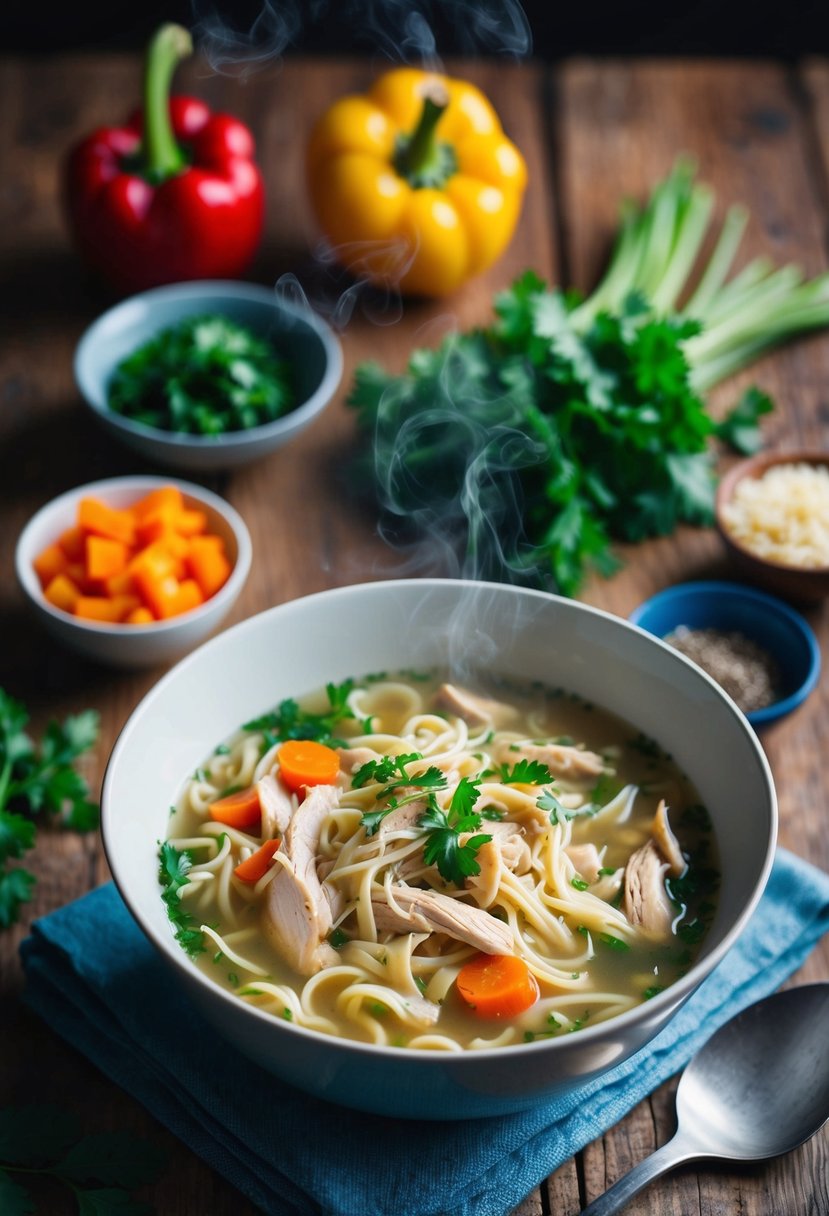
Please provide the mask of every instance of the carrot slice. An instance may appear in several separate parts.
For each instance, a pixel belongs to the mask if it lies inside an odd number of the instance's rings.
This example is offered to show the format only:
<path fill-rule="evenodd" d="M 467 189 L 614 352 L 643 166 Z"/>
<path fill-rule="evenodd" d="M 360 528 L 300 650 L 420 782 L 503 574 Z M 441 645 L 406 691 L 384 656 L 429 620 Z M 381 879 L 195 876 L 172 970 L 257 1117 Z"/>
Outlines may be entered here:
<path fill-rule="evenodd" d="M 140 606 L 135 608 L 125 616 L 124 623 L 131 624 L 151 624 L 156 620 L 148 607 Z"/>
<path fill-rule="evenodd" d="M 481 954 L 462 967 L 457 978 L 457 988 L 462 998 L 480 1017 L 493 1018 L 507 1018 L 515 1016 L 532 1006 L 540 995 L 537 981 L 523 960 L 514 956 Z"/>
<path fill-rule="evenodd" d="M 261 810 L 257 788 L 253 786 L 228 795 L 213 802 L 209 808 L 209 814 L 214 820 L 242 830 L 250 828 L 258 824 L 261 816 Z"/>
<path fill-rule="evenodd" d="M 85 533 L 78 525 L 74 525 L 62 532 L 58 539 L 58 543 L 70 562 L 79 562 L 83 560 L 85 552 Z"/>
<path fill-rule="evenodd" d="M 277 753 L 281 777 L 285 785 L 293 792 L 302 793 L 302 788 L 333 783 L 340 769 L 340 757 L 336 751 L 315 741 L 307 740 L 289 740 L 282 744 Z"/>
<path fill-rule="evenodd" d="M 111 597 L 79 595 L 75 603 L 74 614 L 83 619 L 109 623 L 120 623 L 132 611 L 141 604 L 137 596 L 121 595 Z"/>
<path fill-rule="evenodd" d="M 258 882 L 268 870 L 281 843 L 279 837 L 265 841 L 263 845 L 250 856 L 234 868 L 234 873 L 238 878 L 247 883 L 254 884 Z"/>

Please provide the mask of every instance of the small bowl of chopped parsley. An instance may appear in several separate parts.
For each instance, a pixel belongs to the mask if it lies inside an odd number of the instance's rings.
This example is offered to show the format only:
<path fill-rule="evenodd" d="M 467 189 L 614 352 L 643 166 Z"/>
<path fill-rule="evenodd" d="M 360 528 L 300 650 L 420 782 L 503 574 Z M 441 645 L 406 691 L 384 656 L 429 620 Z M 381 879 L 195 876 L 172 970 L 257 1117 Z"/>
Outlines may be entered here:
<path fill-rule="evenodd" d="M 802 615 L 783 601 L 763 591 L 735 582 L 710 580 L 684 583 L 668 587 L 638 606 L 630 616 L 631 622 L 662 639 L 704 670 L 732 698 L 756 730 L 778 721 L 802 704 L 816 686 L 820 672 L 820 651 L 814 632 Z"/>
<path fill-rule="evenodd" d="M 83 335 L 75 354 L 75 375 L 79 389 L 99 421 L 115 437 L 154 462 L 172 468 L 207 471 L 232 467 L 257 459 L 288 442 L 315 419 L 332 399 L 342 375 L 342 352 L 336 335 L 312 310 L 282 301 L 273 290 L 252 283 L 208 281 L 174 284 L 147 291 L 123 301 L 98 318 Z"/>

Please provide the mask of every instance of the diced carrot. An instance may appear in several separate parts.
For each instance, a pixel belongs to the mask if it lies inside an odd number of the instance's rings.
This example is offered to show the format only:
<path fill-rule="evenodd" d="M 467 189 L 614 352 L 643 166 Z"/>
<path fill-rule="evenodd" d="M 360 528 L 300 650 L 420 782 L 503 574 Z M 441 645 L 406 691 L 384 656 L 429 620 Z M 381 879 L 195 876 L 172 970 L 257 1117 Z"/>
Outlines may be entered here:
<path fill-rule="evenodd" d="M 244 830 L 251 828 L 259 823 L 261 812 L 259 798 L 256 786 L 252 786 L 214 801 L 209 808 L 211 818 L 226 825 Z"/>
<path fill-rule="evenodd" d="M 85 556 L 86 574 L 89 579 L 106 580 L 123 572 L 127 565 L 131 552 L 130 548 L 122 541 L 90 534 L 85 539 Z"/>
<path fill-rule="evenodd" d="M 76 603 L 80 595 L 80 591 L 76 584 L 65 574 L 58 574 L 49 582 L 44 591 L 44 596 L 52 605 L 69 613 L 74 612 Z"/>
<path fill-rule="evenodd" d="M 265 841 L 261 847 L 234 868 L 234 874 L 245 883 L 255 884 L 262 878 L 272 864 L 273 858 L 280 846 L 281 840 L 278 838 Z"/>
<path fill-rule="evenodd" d="M 80 595 L 75 602 L 74 614 L 83 619 L 112 623 L 120 623 L 132 611 L 140 605 L 138 598 L 133 596 L 117 596 L 113 597 Z"/>
<path fill-rule="evenodd" d="M 186 567 L 198 583 L 205 597 L 208 598 L 216 593 L 226 582 L 231 572 L 231 566 L 225 554 L 222 542 L 213 536 L 195 536 L 191 540 L 184 558 Z"/>
<path fill-rule="evenodd" d="M 85 498 L 80 500 L 78 508 L 78 524 L 84 532 L 119 540 L 127 544 L 133 544 L 135 540 L 135 522 L 131 512 L 113 508 L 95 498 Z"/>
<path fill-rule="evenodd" d="M 62 532 L 58 539 L 58 543 L 70 561 L 75 562 L 83 561 L 85 554 L 85 543 L 86 535 L 79 525 L 74 525 Z"/>
<path fill-rule="evenodd" d="M 121 572 L 106 579 L 104 582 L 103 591 L 108 595 L 137 594 L 137 588 L 132 574 L 128 568 Z"/>
<path fill-rule="evenodd" d="M 312 740 L 288 740 L 278 749 L 277 756 L 280 776 L 285 785 L 293 792 L 301 793 L 304 787 L 308 787 L 333 783 L 340 769 L 340 758 L 338 753 L 329 747 Z"/>
<path fill-rule="evenodd" d="M 459 994 L 478 1016 L 488 1018 L 508 1018 L 516 1016 L 534 1004 L 539 996 L 538 983 L 526 963 L 518 957 L 506 955 L 492 955 L 480 954 L 461 968 L 456 981 Z"/>
<path fill-rule="evenodd" d="M 32 564 L 40 580 L 42 587 L 46 587 L 57 575 L 65 573 L 69 565 L 68 557 L 58 543 L 48 546 L 35 557 Z"/>
<path fill-rule="evenodd" d="M 146 494 L 134 504 L 121 510 L 94 497 L 80 499 L 75 523 L 33 559 L 33 567 L 49 602 L 84 619 L 142 624 L 168 619 L 199 607 L 224 584 L 233 568 L 226 555 L 222 537 L 206 532 L 209 516 L 200 508 L 187 506 L 180 488 L 166 484 Z"/>
<path fill-rule="evenodd" d="M 192 610 L 204 604 L 204 597 L 197 583 L 191 579 L 185 579 L 180 582 L 176 590 L 168 599 L 161 614 L 163 620 Z"/>
<path fill-rule="evenodd" d="M 159 508 L 170 506 L 177 512 L 184 508 L 183 496 L 179 488 L 173 485 L 166 485 L 149 492 L 135 503 L 133 504 L 131 509 L 136 519 L 141 520 Z"/>
<path fill-rule="evenodd" d="M 140 517 L 136 525 L 136 535 L 140 544 L 147 545 L 162 539 L 169 534 L 175 531 L 175 521 L 178 515 L 178 509 L 170 505 L 163 504 Z"/>
<path fill-rule="evenodd" d="M 179 512 L 174 524 L 175 530 L 182 535 L 191 537 L 205 532 L 207 525 L 207 516 L 205 512 L 199 509 L 185 509 Z"/>
<path fill-rule="evenodd" d="M 135 608 L 124 617 L 124 623 L 135 625 L 154 624 L 155 618 L 149 608 L 142 605 Z"/>

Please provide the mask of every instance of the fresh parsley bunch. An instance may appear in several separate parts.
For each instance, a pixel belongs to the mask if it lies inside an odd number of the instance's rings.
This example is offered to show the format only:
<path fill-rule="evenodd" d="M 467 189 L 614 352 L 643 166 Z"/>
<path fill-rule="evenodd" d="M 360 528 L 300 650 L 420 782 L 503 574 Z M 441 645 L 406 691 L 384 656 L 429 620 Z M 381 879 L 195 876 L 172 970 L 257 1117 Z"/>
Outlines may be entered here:
<path fill-rule="evenodd" d="M 709 262 L 698 274 L 696 263 L 708 226 L 714 196 L 694 179 L 693 167 L 682 161 L 642 207 L 626 204 L 615 252 L 602 282 L 588 299 L 550 288 L 530 271 L 495 299 L 495 319 L 489 327 L 449 336 L 437 350 L 416 350 L 402 376 L 390 375 L 374 362 L 360 366 L 349 401 L 366 444 L 353 467 L 355 484 L 373 486 L 388 534 L 398 541 L 425 534 L 452 548 L 465 575 L 541 585 L 575 596 L 591 568 L 608 575 L 619 566 L 611 544 L 668 534 L 681 522 L 706 525 L 712 521 L 715 480 L 710 443 L 716 437 L 747 453 L 760 446 L 759 418 L 773 407 L 765 394 L 751 388 L 724 421 L 714 421 L 701 394 L 775 344 L 802 331 L 829 324 L 829 274 L 807 282 L 795 267 L 776 268 L 759 258 L 730 280 L 728 275 L 747 216 L 737 206 L 728 212 Z"/>
<path fill-rule="evenodd" d="M 43 811 L 58 816 L 63 826 L 79 831 L 91 831 L 98 825 L 98 806 L 90 800 L 87 782 L 74 766 L 76 758 L 95 744 L 98 732 L 98 714 L 91 710 L 67 717 L 63 723 L 50 722 L 38 744 L 25 732 L 29 718 L 25 706 L 0 687 L 0 927 L 7 928 L 18 919 L 20 907 L 32 897 L 35 877 L 23 867 L 9 865 L 34 847 L 36 835 L 35 815 Z"/>

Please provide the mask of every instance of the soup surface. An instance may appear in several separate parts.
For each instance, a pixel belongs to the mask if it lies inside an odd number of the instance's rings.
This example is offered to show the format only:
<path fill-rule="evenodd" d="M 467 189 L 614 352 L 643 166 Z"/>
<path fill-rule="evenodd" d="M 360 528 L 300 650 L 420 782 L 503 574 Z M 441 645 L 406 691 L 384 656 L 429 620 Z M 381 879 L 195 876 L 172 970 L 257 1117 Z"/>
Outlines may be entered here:
<path fill-rule="evenodd" d="M 656 744 L 622 721 L 562 691 L 504 683 L 484 695 L 445 682 L 436 674 L 411 673 L 345 682 L 298 701 L 285 701 L 218 746 L 180 791 L 161 853 L 162 894 L 177 938 L 207 976 L 276 1017 L 328 1034 L 404 1048 L 453 1051 L 515 1044 L 573 1032 L 622 1013 L 655 995 L 688 970 L 713 916 L 718 875 L 711 824 L 690 783 Z"/>

